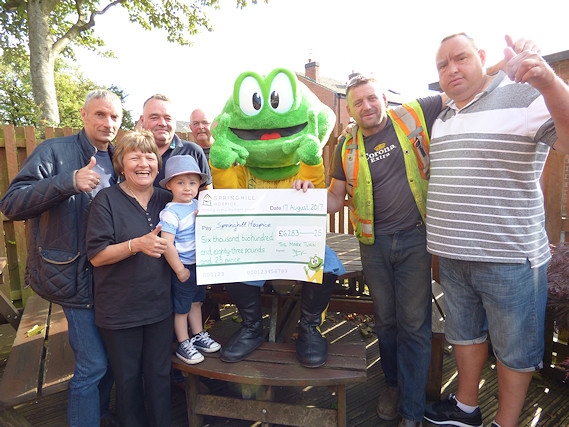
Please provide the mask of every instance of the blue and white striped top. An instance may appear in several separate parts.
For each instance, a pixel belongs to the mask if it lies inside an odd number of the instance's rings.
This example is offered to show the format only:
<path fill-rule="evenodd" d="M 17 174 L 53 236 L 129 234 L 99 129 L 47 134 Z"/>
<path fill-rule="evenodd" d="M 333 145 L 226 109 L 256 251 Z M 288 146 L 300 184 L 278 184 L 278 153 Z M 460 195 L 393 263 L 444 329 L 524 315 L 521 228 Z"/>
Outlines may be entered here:
<path fill-rule="evenodd" d="M 461 110 L 451 102 L 434 123 L 430 148 L 431 170 L 427 201 L 427 239 L 429 252 L 438 256 L 461 260 L 506 263 L 522 263 L 529 259 L 532 269 L 543 264 L 551 258 L 545 227 L 544 201 L 539 181 L 549 150 L 556 140 L 555 127 L 541 94 L 528 84 L 515 84 L 501 71 L 486 90 Z"/>
<path fill-rule="evenodd" d="M 196 218 L 195 212 L 198 208 L 198 201 L 195 199 L 188 203 L 169 202 L 160 214 L 160 224 L 162 224 L 162 230 L 175 235 L 174 244 L 179 255 L 181 262 L 185 265 L 196 264 L 195 222 Z"/>

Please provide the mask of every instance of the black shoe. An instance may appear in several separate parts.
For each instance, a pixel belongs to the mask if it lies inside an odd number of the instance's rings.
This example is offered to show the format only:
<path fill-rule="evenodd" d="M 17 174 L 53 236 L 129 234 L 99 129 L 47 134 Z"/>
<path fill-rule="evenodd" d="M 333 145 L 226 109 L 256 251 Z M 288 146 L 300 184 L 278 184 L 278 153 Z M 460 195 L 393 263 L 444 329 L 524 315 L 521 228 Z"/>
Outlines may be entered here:
<path fill-rule="evenodd" d="M 298 337 L 296 343 L 297 358 L 302 366 L 310 368 L 315 368 L 326 364 L 328 353 L 328 343 L 325 337 L 322 336 L 320 328 L 324 321 L 326 316 L 326 310 L 335 285 L 337 276 L 330 274 L 325 274 L 322 284 L 305 283 L 302 285 L 301 300 L 301 313 L 298 330 Z"/>
<path fill-rule="evenodd" d="M 447 399 L 436 402 L 432 404 L 428 404 L 425 410 L 424 418 L 430 422 L 439 425 L 449 425 L 461 427 L 483 427 L 481 412 L 479 408 L 469 414 L 458 408 L 456 399 L 454 395 L 451 393 Z"/>
<path fill-rule="evenodd" d="M 220 359 L 225 362 L 237 362 L 244 359 L 265 341 L 263 331 L 262 319 L 251 323 L 242 322 L 241 328 L 231 336 L 227 343 L 221 348 Z"/>
<path fill-rule="evenodd" d="M 242 321 L 240 329 L 232 335 L 226 344 L 221 348 L 220 359 L 225 362 L 237 362 L 244 359 L 264 342 L 263 319 L 262 308 L 261 291 L 259 287 L 240 283 L 234 283 L 226 286 L 228 292 L 239 311 Z"/>
<path fill-rule="evenodd" d="M 297 357 L 301 365 L 308 368 L 316 368 L 326 364 L 328 353 L 328 342 L 321 334 L 318 326 L 320 322 L 319 316 L 315 316 L 315 321 L 310 322 L 310 320 L 307 321 L 307 316 L 304 314 L 299 323 L 299 330 L 298 337 L 296 341 L 296 349 Z"/>

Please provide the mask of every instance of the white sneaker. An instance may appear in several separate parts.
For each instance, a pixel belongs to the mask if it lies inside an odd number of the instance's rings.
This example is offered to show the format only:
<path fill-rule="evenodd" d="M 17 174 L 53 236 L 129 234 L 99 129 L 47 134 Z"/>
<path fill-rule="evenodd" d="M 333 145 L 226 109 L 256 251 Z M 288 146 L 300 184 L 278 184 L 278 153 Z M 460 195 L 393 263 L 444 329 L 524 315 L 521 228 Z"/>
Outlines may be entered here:
<path fill-rule="evenodd" d="M 211 338 L 208 332 L 203 331 L 194 336 L 193 340 L 193 344 L 197 349 L 206 353 L 212 353 L 221 349 L 221 345 Z"/>
<path fill-rule="evenodd" d="M 176 351 L 176 356 L 186 363 L 189 364 L 196 364 L 201 362 L 204 360 L 204 356 L 195 348 L 194 343 L 194 338 L 180 342 Z"/>

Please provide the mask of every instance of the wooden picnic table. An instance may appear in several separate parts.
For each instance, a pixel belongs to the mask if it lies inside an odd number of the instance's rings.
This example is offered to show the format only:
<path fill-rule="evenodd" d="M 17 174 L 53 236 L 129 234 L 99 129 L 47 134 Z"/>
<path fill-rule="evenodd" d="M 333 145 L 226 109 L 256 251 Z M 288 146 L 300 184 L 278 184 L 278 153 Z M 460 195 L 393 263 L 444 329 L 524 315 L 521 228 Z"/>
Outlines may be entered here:
<path fill-rule="evenodd" d="M 68 341 L 67 322 L 61 306 L 49 302 L 34 294 L 28 300 L 3 374 L 0 383 L 0 425 L 27 425 L 21 416 L 13 410 L 13 406 L 37 400 L 41 397 L 59 392 L 67 389 L 74 370 L 74 358 Z M 6 421 L 17 419 L 18 423 L 11 424 Z"/>
<path fill-rule="evenodd" d="M 358 240 L 353 234 L 335 233 L 327 233 L 326 242 L 336 253 L 346 269 L 346 273 L 338 278 L 338 285 L 330 300 L 328 310 L 335 312 L 373 315 L 373 304 L 370 296 L 365 291 L 365 279 L 362 266 Z M 271 307 L 271 320 L 269 332 L 269 342 L 290 342 L 297 325 L 300 315 L 300 297 L 298 289 L 289 284 L 283 286 L 291 292 L 278 291 L 280 285 L 274 286 L 277 291 L 273 291 L 273 283 L 269 280 L 265 287 L 265 291 L 262 297 L 264 306 Z M 435 322 L 433 326 L 431 360 L 428 376 L 427 397 L 431 400 L 439 400 L 441 393 L 444 332 L 441 328 L 442 322 Z M 233 303 L 227 293 L 223 291 L 223 285 L 213 285 L 208 293 L 207 299 L 215 305 Z M 433 264 L 433 279 L 438 282 L 438 260 L 434 257 Z M 435 317 L 440 318 L 441 310 L 435 298 L 433 304 L 433 313 L 438 313 Z M 210 314 L 204 314 L 205 319 Z"/>
<path fill-rule="evenodd" d="M 74 365 L 74 358 L 68 341 L 67 322 L 61 306 L 49 302 L 34 294 L 28 298 L 22 315 L 7 296 L 0 289 L 0 315 L 17 331 L 4 372 L 0 380 L 0 425 L 31 425 L 12 408 L 17 405 L 37 400 L 41 397 L 59 392 L 68 388 L 68 384 L 73 375 Z M 0 284 L 3 284 L 3 275 L 8 260 L 4 257 L 0 257 Z"/>
<path fill-rule="evenodd" d="M 19 310 L 15 307 L 10 299 L 9 299 L 0 288 L 0 317 L 8 323 L 17 331 L 20 321 L 20 315 Z M 0 285 L 4 284 L 4 271 L 7 265 L 7 257 L 0 257 Z"/>
<path fill-rule="evenodd" d="M 346 272 L 341 278 L 350 278 L 363 279 L 363 272 L 358 239 L 353 234 L 337 233 L 330 232 L 326 234 L 326 243 L 333 249 L 344 266 Z"/>
<path fill-rule="evenodd" d="M 237 363 L 222 362 L 219 358 L 219 353 L 209 353 L 203 362 L 193 365 L 182 363 L 176 356 L 172 357 L 174 367 L 181 370 L 186 376 L 186 394 L 188 421 L 190 426 L 203 425 L 202 415 L 210 415 L 243 420 L 260 421 L 264 427 L 269 424 L 281 424 L 293 426 L 328 426 L 347 427 L 347 387 L 357 383 L 365 382 L 367 378 L 365 348 L 365 343 L 331 344 L 329 348 L 328 361 L 324 366 L 314 369 L 301 366 L 297 359 L 294 344 L 265 342 L 243 360 Z M 327 387 L 335 389 L 337 407 L 330 409 L 303 405 L 273 402 L 275 387 Z M 206 377 L 235 383 L 240 385 L 243 394 L 242 398 L 218 396 L 200 391 L 200 377 Z"/>

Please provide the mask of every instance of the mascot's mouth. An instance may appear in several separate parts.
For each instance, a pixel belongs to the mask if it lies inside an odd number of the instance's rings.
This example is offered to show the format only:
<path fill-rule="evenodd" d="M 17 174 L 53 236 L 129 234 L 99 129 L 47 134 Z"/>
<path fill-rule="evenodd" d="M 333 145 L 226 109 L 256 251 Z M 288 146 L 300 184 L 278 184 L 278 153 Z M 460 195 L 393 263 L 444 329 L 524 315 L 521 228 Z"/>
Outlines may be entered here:
<path fill-rule="evenodd" d="M 302 124 L 286 128 L 264 129 L 250 129 L 252 130 L 229 128 L 236 136 L 242 140 L 270 140 L 277 139 L 294 135 L 301 132 L 307 125 L 307 122 Z"/>

